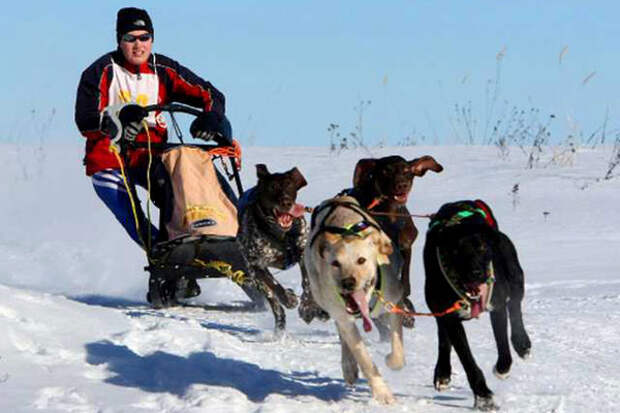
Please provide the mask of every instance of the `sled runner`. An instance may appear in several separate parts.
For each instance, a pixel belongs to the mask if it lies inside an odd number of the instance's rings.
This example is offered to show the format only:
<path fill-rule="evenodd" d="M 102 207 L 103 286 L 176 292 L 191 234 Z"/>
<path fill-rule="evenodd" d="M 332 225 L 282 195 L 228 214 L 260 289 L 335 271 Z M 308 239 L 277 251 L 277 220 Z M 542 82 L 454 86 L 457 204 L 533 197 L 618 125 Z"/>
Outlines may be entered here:
<path fill-rule="evenodd" d="M 150 275 L 147 299 L 155 309 L 178 305 L 178 299 L 193 297 L 201 292 L 195 280 L 201 278 L 228 278 L 240 286 L 255 303 L 262 304 L 262 297 L 248 273 L 248 265 L 236 237 L 238 228 L 237 211 L 237 197 L 223 175 L 215 168 L 214 161 L 220 160 L 228 179 L 235 181 L 238 194 L 243 193 L 239 172 L 241 154 L 239 144 L 231 138 L 217 135 L 213 144 L 185 144 L 174 113 L 182 113 L 199 116 L 203 111 L 179 104 L 144 106 L 145 112 L 167 112 L 170 116 L 175 132 L 180 143 L 165 143 L 139 142 L 123 139 L 122 126 L 117 115 L 123 105 L 105 110 L 113 137 L 113 148 L 126 162 L 128 151 L 148 149 L 155 153 L 149 160 L 148 196 L 159 209 L 159 232 L 156 238 L 151 236 L 150 229 L 138 229 L 149 262 L 145 269 Z M 128 187 L 128 192 L 136 196 L 136 190 L 122 171 Z M 134 214 L 140 213 L 133 203 Z M 151 216 L 147 204 L 148 221 Z"/>

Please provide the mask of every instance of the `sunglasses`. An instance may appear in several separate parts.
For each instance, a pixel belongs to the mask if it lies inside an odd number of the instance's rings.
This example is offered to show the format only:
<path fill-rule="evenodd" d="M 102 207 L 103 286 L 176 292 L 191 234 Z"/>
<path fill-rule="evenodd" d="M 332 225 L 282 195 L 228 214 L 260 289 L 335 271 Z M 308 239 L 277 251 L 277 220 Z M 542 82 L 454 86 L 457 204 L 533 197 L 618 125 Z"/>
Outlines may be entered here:
<path fill-rule="evenodd" d="M 127 33 L 128 34 L 124 34 L 121 38 L 121 40 L 125 42 L 132 43 L 136 41 L 136 40 L 140 40 L 142 42 L 147 42 L 152 39 L 152 35 L 151 33 L 147 33 L 139 35 L 134 35 Z"/>

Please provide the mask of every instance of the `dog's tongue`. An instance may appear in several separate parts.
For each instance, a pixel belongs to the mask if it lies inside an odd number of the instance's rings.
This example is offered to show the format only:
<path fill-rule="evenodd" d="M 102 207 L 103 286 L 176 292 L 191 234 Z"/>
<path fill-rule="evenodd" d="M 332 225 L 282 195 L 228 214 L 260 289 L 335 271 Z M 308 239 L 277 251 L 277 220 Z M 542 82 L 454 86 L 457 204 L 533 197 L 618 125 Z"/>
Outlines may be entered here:
<path fill-rule="evenodd" d="M 486 304 L 488 300 L 489 292 L 489 288 L 487 284 L 483 283 L 478 286 L 480 299 L 471 302 L 471 318 L 477 318 L 480 314 L 486 310 Z"/>
<path fill-rule="evenodd" d="M 473 301 L 471 304 L 471 308 L 470 312 L 471 318 L 478 318 L 479 316 L 482 312 L 483 311 L 482 307 L 483 307 L 481 302 L 479 301 Z"/>
<path fill-rule="evenodd" d="M 358 306 L 360 310 L 363 320 L 363 327 L 365 332 L 368 332 L 372 330 L 372 325 L 369 316 L 369 310 L 366 295 L 363 290 L 357 290 L 351 294 L 351 296 Z"/>
<path fill-rule="evenodd" d="M 305 212 L 305 206 L 301 204 L 297 203 L 295 203 L 288 212 L 288 213 L 294 217 L 302 217 Z"/>

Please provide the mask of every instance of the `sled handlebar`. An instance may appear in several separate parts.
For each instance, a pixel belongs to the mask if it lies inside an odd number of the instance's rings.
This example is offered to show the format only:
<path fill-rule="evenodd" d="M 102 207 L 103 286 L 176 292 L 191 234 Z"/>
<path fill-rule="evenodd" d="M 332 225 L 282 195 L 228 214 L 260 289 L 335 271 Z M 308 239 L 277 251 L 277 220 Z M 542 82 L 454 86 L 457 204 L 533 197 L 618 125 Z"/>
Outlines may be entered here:
<path fill-rule="evenodd" d="M 195 116 L 199 116 L 202 112 L 201 110 L 188 106 L 180 104 L 156 104 L 152 105 L 144 106 L 144 110 L 147 112 L 158 111 L 165 111 L 171 113 L 175 113 L 177 112 L 190 114 Z"/>
<path fill-rule="evenodd" d="M 102 122 L 109 133 L 113 144 L 119 145 L 121 141 L 130 142 L 132 145 L 136 143 L 128 140 L 123 137 L 123 131 L 124 127 L 121 122 L 119 116 L 122 109 L 130 103 L 121 103 L 123 104 L 111 105 L 104 109 L 103 113 Z M 172 103 L 174 104 L 160 104 L 148 105 L 143 107 L 144 111 L 148 113 L 156 111 L 164 111 L 171 114 L 176 113 L 184 113 L 196 116 L 202 115 L 203 111 L 186 105 Z M 180 131 L 176 122 L 173 118 L 173 124 L 180 137 Z M 218 144 L 219 145 L 206 145 L 209 147 L 213 147 L 222 146 Z"/>

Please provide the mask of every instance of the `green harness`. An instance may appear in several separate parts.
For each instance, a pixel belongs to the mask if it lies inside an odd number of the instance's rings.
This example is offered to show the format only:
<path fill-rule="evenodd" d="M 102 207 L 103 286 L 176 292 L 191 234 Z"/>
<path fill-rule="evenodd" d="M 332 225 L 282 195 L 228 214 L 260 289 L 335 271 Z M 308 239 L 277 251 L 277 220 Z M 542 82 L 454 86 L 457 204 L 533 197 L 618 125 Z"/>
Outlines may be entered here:
<path fill-rule="evenodd" d="M 459 210 L 448 216 L 441 218 L 433 217 L 431 222 L 429 223 L 428 232 L 433 230 L 439 232 L 446 228 L 453 227 L 463 223 L 468 219 L 473 220 L 482 218 L 486 222 L 482 225 L 489 225 L 487 213 L 481 208 L 475 206 L 467 202 L 457 203 Z M 460 298 L 461 308 L 457 313 L 461 318 L 467 319 L 471 319 L 471 312 L 472 302 L 477 297 L 471 297 L 465 289 L 458 287 L 459 276 L 455 271 L 450 269 L 446 264 L 446 259 L 438 247 L 436 247 L 436 256 L 441 272 L 445 279 L 452 289 Z M 495 280 L 494 269 L 492 261 L 491 261 L 486 271 L 487 277 L 485 282 L 489 288 L 488 293 L 484 308 L 488 310 L 492 310 L 491 302 Z"/>

